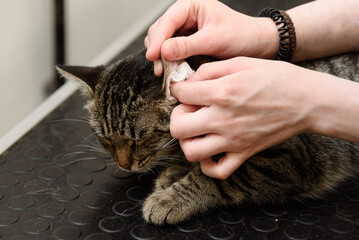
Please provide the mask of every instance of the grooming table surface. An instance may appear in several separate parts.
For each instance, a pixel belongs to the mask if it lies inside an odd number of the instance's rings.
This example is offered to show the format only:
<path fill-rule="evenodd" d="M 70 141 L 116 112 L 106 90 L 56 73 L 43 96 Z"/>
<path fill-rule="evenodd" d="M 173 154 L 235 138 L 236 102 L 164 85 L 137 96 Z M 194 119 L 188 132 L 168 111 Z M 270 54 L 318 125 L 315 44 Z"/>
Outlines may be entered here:
<path fill-rule="evenodd" d="M 160 227 L 145 223 L 141 215 L 141 203 L 148 193 L 154 176 L 152 173 L 144 174 L 135 174 L 124 172 L 118 169 L 109 156 L 98 151 L 99 146 L 86 121 L 87 114 L 83 108 L 84 101 L 77 91 L 59 107 L 3 154 L 0 157 L 0 239 L 15 240 L 33 239 L 82 240 L 131 239 L 137 240 L 176 239 L 198 240 L 203 239 L 224 240 L 235 239 L 290 239 L 294 240 L 317 239 L 359 239 L 359 180 L 353 179 L 339 187 L 337 192 L 330 194 L 323 200 L 307 201 L 302 203 L 292 202 L 282 206 L 252 206 L 247 205 L 222 209 L 215 209 L 203 215 L 196 216 L 189 221 L 176 226 L 168 226 Z M 247 7 L 254 5 L 255 12 L 262 8 L 257 5 L 281 7 L 276 1 L 240 1 L 247 2 Z M 117 57 L 120 58 L 141 48 L 144 36 L 142 36 Z M 223 1 L 235 9 L 243 11 L 244 6 L 234 1 Z M 290 2 L 292 7 L 295 1 L 284 1 Z M 252 10 L 246 9 L 250 15 Z M 286 4 L 283 8 L 289 8 Z"/>

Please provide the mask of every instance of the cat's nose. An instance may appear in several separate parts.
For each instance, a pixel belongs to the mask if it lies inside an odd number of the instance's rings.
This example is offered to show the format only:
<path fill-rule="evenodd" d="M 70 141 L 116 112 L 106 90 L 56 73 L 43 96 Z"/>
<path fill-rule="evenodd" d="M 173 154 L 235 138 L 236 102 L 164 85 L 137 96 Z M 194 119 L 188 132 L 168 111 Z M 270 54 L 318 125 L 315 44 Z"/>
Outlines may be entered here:
<path fill-rule="evenodd" d="M 127 155 L 128 151 L 127 151 L 123 149 L 117 149 L 116 151 L 117 161 L 118 165 L 122 168 L 127 170 L 131 170 L 130 169 L 132 165 L 132 159 Z"/>

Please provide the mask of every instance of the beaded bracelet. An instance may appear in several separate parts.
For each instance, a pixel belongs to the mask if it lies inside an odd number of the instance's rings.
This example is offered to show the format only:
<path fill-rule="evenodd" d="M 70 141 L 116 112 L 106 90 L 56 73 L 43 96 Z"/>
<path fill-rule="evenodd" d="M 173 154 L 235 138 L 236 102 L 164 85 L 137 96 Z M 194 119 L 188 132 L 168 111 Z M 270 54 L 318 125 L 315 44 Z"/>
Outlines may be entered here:
<path fill-rule="evenodd" d="M 280 44 L 277 59 L 290 62 L 294 54 L 296 47 L 296 35 L 294 26 L 292 20 L 286 12 L 282 10 L 278 10 L 271 8 L 264 8 L 259 14 L 260 17 L 269 17 L 274 21 L 277 26 L 281 24 L 278 29 L 279 33 L 280 40 Z"/>

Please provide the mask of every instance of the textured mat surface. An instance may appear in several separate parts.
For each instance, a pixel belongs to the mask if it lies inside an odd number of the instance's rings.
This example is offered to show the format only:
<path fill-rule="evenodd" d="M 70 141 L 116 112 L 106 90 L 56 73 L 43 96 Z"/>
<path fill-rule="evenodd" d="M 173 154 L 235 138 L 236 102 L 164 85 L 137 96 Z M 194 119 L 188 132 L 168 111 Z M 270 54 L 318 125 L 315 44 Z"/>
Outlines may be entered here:
<path fill-rule="evenodd" d="M 84 100 L 76 93 L 0 157 L 0 239 L 15 240 L 33 239 L 82 240 L 132 239 L 137 240 L 172 239 L 209 239 L 218 240 L 241 239 L 290 239 L 294 240 L 317 239 L 359 239 L 359 181 L 354 179 L 338 188 L 337 192 L 327 196 L 324 200 L 310 201 L 302 203 L 293 202 L 283 206 L 244 206 L 214 210 L 204 215 L 200 215 L 178 226 L 157 227 L 144 222 L 141 215 L 141 203 L 151 186 L 152 174 L 135 175 L 123 172 L 116 167 L 108 156 L 102 153 L 86 121 L 87 114 L 83 109 Z M 262 9 L 261 5 L 278 7 L 276 1 L 242 1 L 233 5 L 236 9 L 244 5 L 251 8 L 246 10 L 258 12 L 255 8 Z M 118 57 L 121 57 L 142 47 L 142 36 Z"/>
<path fill-rule="evenodd" d="M 159 227 L 144 223 L 141 214 L 141 203 L 151 186 L 152 174 L 138 175 L 124 172 L 118 169 L 107 155 L 102 153 L 85 119 L 87 114 L 82 110 L 83 102 L 79 94 L 75 94 L 66 102 L 7 152 L 0 157 L 0 239 L 64 239 L 69 240 L 84 239 L 88 240 L 101 239 L 212 239 L 216 240 L 237 239 L 359 239 L 359 181 L 353 180 L 338 189 L 337 193 L 330 195 L 324 200 L 301 203 L 293 203 L 283 206 L 245 206 L 214 210 L 204 215 L 198 216 L 189 221 L 178 226 Z"/>

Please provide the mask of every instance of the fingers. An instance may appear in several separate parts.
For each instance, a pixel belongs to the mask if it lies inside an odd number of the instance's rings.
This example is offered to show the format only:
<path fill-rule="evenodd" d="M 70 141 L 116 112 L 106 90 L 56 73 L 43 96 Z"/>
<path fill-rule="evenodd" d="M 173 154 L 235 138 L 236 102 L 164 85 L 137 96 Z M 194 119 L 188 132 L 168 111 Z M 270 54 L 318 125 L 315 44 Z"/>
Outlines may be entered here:
<path fill-rule="evenodd" d="M 181 139 L 180 141 L 181 147 L 188 161 L 200 161 L 202 171 L 206 176 L 222 179 L 228 178 L 247 158 L 245 154 L 229 152 L 228 153 L 230 145 L 226 138 L 216 134 L 207 134 L 208 132 L 212 131 L 210 122 L 204 120 L 207 119 L 211 119 L 206 112 L 203 114 L 199 113 L 203 108 L 198 109 L 199 107 L 182 104 L 175 108 L 178 114 L 182 113 L 182 117 L 176 117 L 176 122 L 173 121 L 171 115 L 171 125 L 170 127 L 172 136 Z M 227 152 L 225 156 L 221 158 L 218 162 L 213 161 L 210 157 L 222 152 Z M 202 116 L 209 117 L 204 119 L 203 120 Z M 202 137 L 197 137 L 206 134 Z"/>
<path fill-rule="evenodd" d="M 161 60 L 156 60 L 152 61 L 154 62 L 154 72 L 156 76 L 160 77 L 163 73 L 163 66 Z M 146 36 L 144 42 L 145 47 L 148 48 L 149 48 L 149 40 L 148 36 Z"/>
<path fill-rule="evenodd" d="M 214 41 L 208 41 L 214 37 L 207 32 L 209 31 L 200 30 L 188 36 L 182 36 L 170 38 L 165 41 L 164 42 L 161 48 L 161 53 L 164 58 L 169 61 L 174 61 L 184 59 L 191 56 L 200 55 L 209 55 L 212 48 L 209 43 Z"/>
<path fill-rule="evenodd" d="M 222 157 L 218 162 L 213 161 L 211 158 L 209 158 L 200 162 L 202 172 L 206 175 L 210 177 L 221 179 L 225 179 L 227 178 L 247 160 L 247 159 L 246 155 L 239 153 L 233 153 L 229 152 L 231 153 L 226 153 L 226 156 Z"/>
<path fill-rule="evenodd" d="M 154 72 L 156 76 L 160 77 L 163 73 L 164 69 L 163 71 L 163 66 L 161 61 L 160 60 L 156 60 L 155 62 L 154 60 Z"/>
<path fill-rule="evenodd" d="M 147 35 L 144 40 L 144 44 L 146 49 L 148 49 L 150 45 L 149 37 Z"/>
<path fill-rule="evenodd" d="M 161 50 L 162 45 L 166 40 L 174 35 L 176 31 L 180 29 L 184 32 L 188 31 L 195 26 L 195 22 L 191 23 L 186 22 L 188 19 L 188 15 L 191 14 L 190 10 L 191 6 L 185 5 L 183 1 L 177 1 L 166 11 L 164 15 L 160 18 L 150 27 L 148 31 L 148 35 L 145 37 L 144 44 L 147 49 L 146 58 L 150 61 L 154 61 L 154 72 L 156 76 L 160 77 L 163 73 L 163 66 L 160 60 Z"/>
<path fill-rule="evenodd" d="M 238 89 L 241 85 L 236 81 L 241 81 L 242 84 L 249 80 L 250 80 L 248 73 L 247 69 L 251 68 L 257 64 L 259 60 L 243 57 L 239 57 L 234 59 L 203 64 L 195 73 L 191 78 L 186 81 L 173 83 L 170 86 L 171 95 L 178 99 L 181 102 L 190 105 L 199 105 L 206 106 L 215 104 L 219 104 L 223 101 L 225 101 L 230 98 L 230 95 L 234 88 Z"/>
<path fill-rule="evenodd" d="M 171 95 L 177 98 L 181 102 L 190 105 L 197 105 L 202 106 L 211 104 L 213 95 L 215 95 L 218 88 L 218 83 L 213 81 L 190 82 L 183 81 L 183 82 L 172 83 L 170 86 Z"/>
<path fill-rule="evenodd" d="M 195 73 L 189 80 L 190 81 L 196 81 L 211 80 L 220 78 L 249 68 L 250 65 L 248 63 L 249 59 L 247 59 L 247 61 L 242 60 L 245 58 L 241 58 L 239 57 L 234 59 L 218 61 L 203 64 L 199 67 Z"/>
<path fill-rule="evenodd" d="M 203 55 L 208 54 L 208 46 L 202 43 L 208 39 L 201 31 L 187 37 L 178 37 L 167 39 L 163 44 L 161 49 L 161 53 L 164 58 L 169 61 L 175 61 L 184 59 L 191 56 L 198 55 Z M 155 59 L 154 64 L 154 71 L 156 76 L 161 76 L 163 72 L 163 67 L 161 61 Z M 145 46 L 150 44 L 147 36 L 145 40 Z"/>
<path fill-rule="evenodd" d="M 180 140 L 180 144 L 183 151 L 188 161 L 192 162 L 199 161 L 209 158 L 219 153 L 226 152 L 227 150 L 228 144 L 227 140 L 223 137 L 219 135 L 213 134 L 207 134 L 206 136 Z"/>
<path fill-rule="evenodd" d="M 157 20 L 150 28 L 148 32 L 148 40 L 147 44 L 148 48 L 146 56 L 149 61 L 153 61 L 160 58 L 160 53 L 161 47 L 164 41 L 169 38 L 173 36 L 175 32 L 185 24 L 188 18 L 189 14 L 193 14 L 189 11 L 191 6 L 186 5 L 184 1 L 177 1 L 164 13 L 162 17 Z"/>
<path fill-rule="evenodd" d="M 208 133 L 209 129 L 212 125 L 207 123 L 207 117 L 203 110 L 201 112 L 201 107 L 197 106 L 193 106 L 184 104 L 181 104 L 172 111 L 170 123 L 170 127 L 171 135 L 175 138 L 179 139 L 183 139 L 202 135 Z"/>

